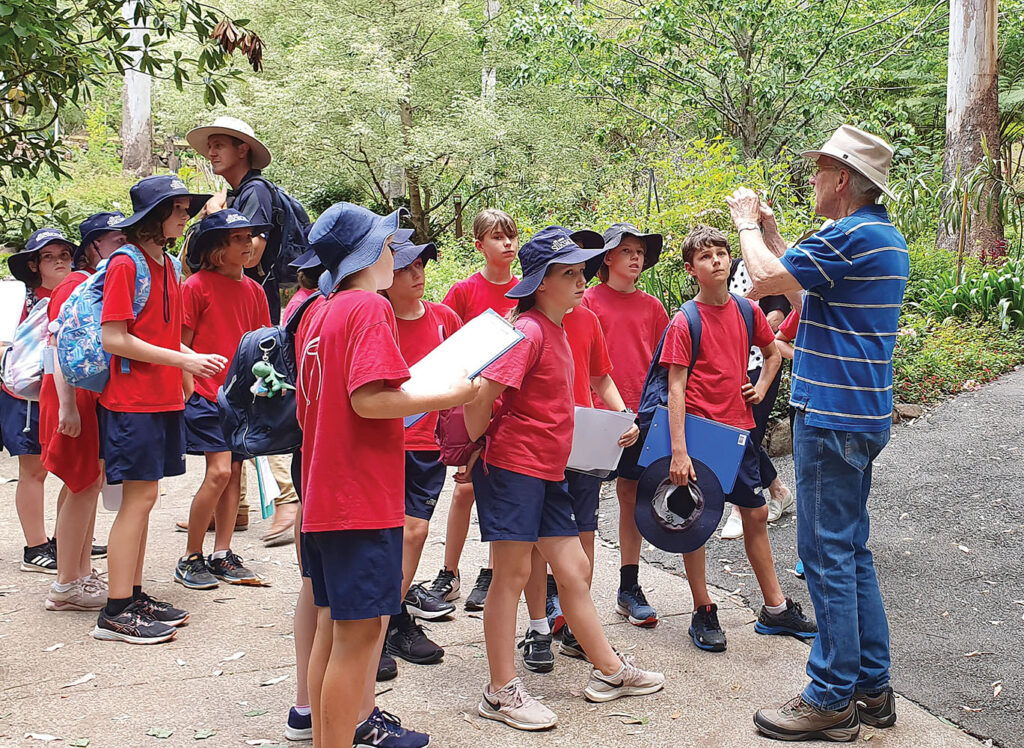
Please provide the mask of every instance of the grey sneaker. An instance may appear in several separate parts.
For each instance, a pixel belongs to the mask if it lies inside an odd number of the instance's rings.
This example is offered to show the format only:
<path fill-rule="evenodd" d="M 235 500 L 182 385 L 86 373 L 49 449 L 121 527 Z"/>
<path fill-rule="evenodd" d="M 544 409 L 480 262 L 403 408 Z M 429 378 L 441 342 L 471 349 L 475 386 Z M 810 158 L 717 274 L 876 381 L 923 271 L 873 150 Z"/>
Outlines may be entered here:
<path fill-rule="evenodd" d="M 107 599 L 106 591 L 91 584 L 87 584 L 86 578 L 76 580 L 71 584 L 70 588 L 64 591 L 58 591 L 55 584 L 50 588 L 45 603 L 46 610 L 55 611 L 97 611 L 105 606 Z"/>
<path fill-rule="evenodd" d="M 758 710 L 754 717 L 754 723 L 759 732 L 771 738 L 790 741 L 823 740 L 837 742 L 850 742 L 856 740 L 861 728 L 855 701 L 851 701 L 844 710 L 826 710 L 820 709 L 804 701 L 802 695 L 794 698 L 778 709 Z"/>
<path fill-rule="evenodd" d="M 557 715 L 530 695 L 525 689 L 520 678 L 517 677 L 495 693 L 490 693 L 486 688 L 478 708 L 478 713 L 485 718 L 503 722 L 514 728 L 527 731 L 548 730 L 557 724 Z"/>
<path fill-rule="evenodd" d="M 628 696 L 648 695 L 661 690 L 664 686 L 665 677 L 662 673 L 641 670 L 632 663 L 632 659 L 620 656 L 622 667 L 614 675 L 605 675 L 596 669 L 591 671 L 590 680 L 584 692 L 585 697 L 591 702 L 605 702 Z"/>
<path fill-rule="evenodd" d="M 193 553 L 177 562 L 174 575 L 174 581 L 190 589 L 211 589 L 219 586 L 217 579 L 211 574 L 205 559 L 201 553 Z"/>
<path fill-rule="evenodd" d="M 566 656 L 577 658 L 589 662 L 589 658 L 568 626 L 563 627 L 562 637 L 559 648 L 560 653 Z"/>
<path fill-rule="evenodd" d="M 862 692 L 855 693 L 853 699 L 857 706 L 858 715 L 861 723 L 877 728 L 887 728 L 895 724 L 897 717 L 895 706 L 895 695 L 890 687 L 881 692 L 873 695 Z"/>
<path fill-rule="evenodd" d="M 226 557 L 216 558 L 211 555 L 207 559 L 207 565 L 210 572 L 214 577 L 230 584 L 245 585 L 261 585 L 262 581 L 256 573 L 245 567 L 241 558 L 229 550 Z"/>
<path fill-rule="evenodd" d="M 522 639 L 516 646 L 522 651 L 524 665 L 531 671 L 543 673 L 551 671 L 554 667 L 554 657 L 551 650 L 553 637 L 551 634 L 542 634 L 529 628 Z"/>

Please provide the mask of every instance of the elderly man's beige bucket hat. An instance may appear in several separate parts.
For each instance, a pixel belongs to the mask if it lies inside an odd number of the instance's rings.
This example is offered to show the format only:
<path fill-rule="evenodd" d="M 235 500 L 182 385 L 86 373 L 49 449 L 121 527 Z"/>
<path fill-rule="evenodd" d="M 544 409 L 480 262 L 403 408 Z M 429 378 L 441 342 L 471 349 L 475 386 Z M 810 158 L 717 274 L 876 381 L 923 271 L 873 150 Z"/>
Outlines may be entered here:
<path fill-rule="evenodd" d="M 252 157 L 252 168 L 257 169 L 265 169 L 271 162 L 271 155 L 267 147 L 255 137 L 252 127 L 242 120 L 232 117 L 222 116 L 216 118 L 212 125 L 197 127 L 187 133 L 186 140 L 193 149 L 205 158 L 208 154 L 208 138 L 213 135 L 226 135 L 239 139 L 249 145 Z"/>
<path fill-rule="evenodd" d="M 894 152 L 892 147 L 879 137 L 849 125 L 841 125 L 822 148 L 801 153 L 803 158 L 816 158 L 823 155 L 837 160 L 866 177 L 889 197 L 893 197 L 887 186 L 888 177 Z"/>

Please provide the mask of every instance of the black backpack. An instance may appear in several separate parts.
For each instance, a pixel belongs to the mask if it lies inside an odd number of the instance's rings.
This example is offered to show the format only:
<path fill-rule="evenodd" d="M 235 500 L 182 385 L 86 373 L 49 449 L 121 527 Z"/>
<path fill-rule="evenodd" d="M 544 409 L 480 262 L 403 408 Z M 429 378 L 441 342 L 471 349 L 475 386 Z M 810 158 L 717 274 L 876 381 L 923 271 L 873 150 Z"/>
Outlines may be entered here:
<path fill-rule="evenodd" d="M 660 363 L 668 328 L 667 326 L 656 348 L 644 382 L 637 417 L 639 427 L 644 434 L 649 428 L 657 406 L 668 406 L 668 369 Z M 698 356 L 702 333 L 702 323 L 695 300 L 688 300 L 680 309 L 686 317 L 691 341 L 691 353 L 688 374 L 691 373 Z M 747 299 L 734 294 L 729 294 L 738 306 L 745 324 L 748 338 L 747 349 L 753 345 L 754 325 L 753 304 Z"/>
<path fill-rule="evenodd" d="M 321 294 L 313 293 L 293 314 L 286 324 L 262 328 L 248 332 L 242 337 L 228 370 L 224 385 L 218 391 L 217 399 L 224 436 L 232 452 L 250 458 L 267 455 L 291 454 L 302 446 L 302 434 L 297 418 L 295 389 L 284 390 L 271 397 L 256 396 L 252 390 L 257 378 L 252 372 L 253 364 L 265 360 L 279 373 L 287 384 L 297 388 L 297 368 L 295 354 L 295 335 L 300 322 L 307 309 Z"/>

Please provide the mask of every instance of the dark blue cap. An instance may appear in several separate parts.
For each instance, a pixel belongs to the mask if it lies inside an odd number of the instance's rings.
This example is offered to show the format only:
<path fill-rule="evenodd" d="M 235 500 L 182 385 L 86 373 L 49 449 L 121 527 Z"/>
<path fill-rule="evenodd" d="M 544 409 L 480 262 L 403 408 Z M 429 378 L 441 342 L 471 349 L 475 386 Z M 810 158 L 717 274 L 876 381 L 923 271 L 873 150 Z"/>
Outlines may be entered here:
<path fill-rule="evenodd" d="M 186 197 L 190 199 L 189 216 L 195 216 L 213 195 L 191 193 L 181 179 L 175 175 L 157 175 L 142 179 L 130 189 L 130 193 L 134 213 L 116 224 L 117 228 L 124 229 L 140 222 L 155 208 L 168 199 Z"/>
<path fill-rule="evenodd" d="M 55 243 L 64 245 L 73 253 L 76 247 L 74 243 L 68 239 L 60 229 L 54 228 L 42 228 L 33 232 L 23 249 L 8 258 L 8 266 L 13 276 L 27 285 L 30 285 L 36 281 L 35 275 L 28 268 L 28 261 L 38 261 L 38 251 L 47 245 Z"/>
<path fill-rule="evenodd" d="M 399 222 L 409 212 L 403 207 L 385 216 L 380 216 L 365 208 L 351 203 L 339 202 L 326 209 L 312 226 L 309 235 L 310 248 L 314 251 L 327 271 L 320 278 L 320 289 L 325 296 L 330 294 L 343 279 L 372 265 L 380 256 L 386 240 L 399 230 Z"/>
<path fill-rule="evenodd" d="M 604 249 L 583 249 L 579 247 L 565 228 L 558 226 L 549 226 L 534 234 L 529 241 L 520 248 L 518 255 L 522 269 L 523 276 L 519 283 L 504 295 L 509 298 L 522 298 L 532 295 L 540 285 L 549 266 L 553 264 L 564 264 L 569 265 L 585 263 L 584 275 L 588 280 L 594 276 L 600 266 Z"/>
<path fill-rule="evenodd" d="M 438 256 L 436 245 L 432 242 L 420 245 L 414 244 L 410 241 L 406 240 L 398 242 L 398 234 L 404 232 L 396 232 L 391 246 L 394 251 L 394 270 L 398 271 L 408 267 L 420 257 L 424 263 L 430 260 L 437 260 Z"/>
<path fill-rule="evenodd" d="M 203 218 L 199 224 L 194 239 L 188 249 L 188 258 L 190 266 L 196 266 L 200 263 L 203 254 L 222 233 L 237 229 L 249 229 L 254 236 L 269 230 L 273 227 L 269 224 L 254 224 L 250 222 L 249 218 L 239 211 L 231 208 L 215 212 Z"/>
<path fill-rule="evenodd" d="M 663 246 L 663 237 L 659 234 L 644 234 L 631 223 L 625 222 L 611 225 L 604 233 L 604 249 L 608 251 L 617 248 L 622 242 L 623 236 L 634 236 L 641 239 L 645 247 L 645 255 L 642 270 L 646 270 L 656 264 L 660 256 Z"/>
<path fill-rule="evenodd" d="M 89 244 L 105 233 L 122 230 L 119 223 L 126 216 L 118 210 L 111 212 L 101 212 L 91 215 L 80 224 L 79 229 L 81 240 L 74 253 L 74 261 L 78 261 L 84 253 Z"/>

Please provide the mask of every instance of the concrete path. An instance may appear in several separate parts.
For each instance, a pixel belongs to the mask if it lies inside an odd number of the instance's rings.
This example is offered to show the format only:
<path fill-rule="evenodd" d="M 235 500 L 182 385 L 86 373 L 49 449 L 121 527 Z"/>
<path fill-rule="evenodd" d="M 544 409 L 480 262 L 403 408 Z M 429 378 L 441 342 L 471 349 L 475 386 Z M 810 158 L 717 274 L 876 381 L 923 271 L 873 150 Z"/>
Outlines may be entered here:
<path fill-rule="evenodd" d="M 0 484 L 0 746 L 46 745 L 28 733 L 61 738 L 53 745 L 106 747 L 284 744 L 283 726 L 296 686 L 291 621 L 297 578 L 293 547 L 265 550 L 259 540 L 262 522 L 253 514 L 252 528 L 238 537 L 234 548 L 270 581 L 270 588 L 227 587 L 200 593 L 171 584 L 173 562 L 183 550 L 184 535 L 172 531 L 174 521 L 183 517 L 201 476 L 201 462 L 190 458 L 188 475 L 169 481 L 152 519 L 146 578 L 148 592 L 188 608 L 193 618 L 172 643 L 148 647 L 96 641 L 88 636 L 95 618 L 89 614 L 46 612 L 42 601 L 51 577 L 17 571 L 23 541 L 14 511 L 14 482 Z M 599 544 L 594 595 L 612 643 L 645 666 L 663 669 L 669 680 L 662 694 L 599 705 L 587 704 L 580 695 L 588 677 L 584 663 L 559 656 L 554 674 L 524 676 L 528 687 L 560 715 L 560 725 L 550 733 L 528 735 L 477 717 L 475 709 L 487 678 L 480 618 L 460 609 L 454 621 L 433 624 L 429 633 L 448 650 L 443 663 L 423 668 L 401 662 L 399 679 L 382 685 L 379 706 L 400 716 L 407 725 L 430 731 L 437 746 L 688 746 L 743 747 L 776 744 L 757 737 L 750 718 L 757 707 L 782 703 L 801 689 L 807 646 L 790 639 L 758 636 L 753 631 L 754 614 L 737 599 L 719 593 L 720 617 L 729 634 L 729 652 L 717 655 L 700 652 L 687 639 L 690 605 L 685 579 L 646 563 L 640 575 L 663 619 L 655 630 L 640 630 L 622 622 L 613 612 L 618 562 L 613 546 Z M 865 728 L 860 736 L 874 745 L 943 748 L 980 745 L 977 741 L 901 698 L 897 726 L 883 732 Z M 422 577 L 431 577 L 440 565 L 447 492 L 421 567 Z M 466 586 L 471 586 L 485 549 L 471 539 L 463 566 Z M 6 457 L 0 460 L 0 476 L 15 477 L 17 463 Z M 104 540 L 112 515 L 101 511 L 97 536 Z M 614 500 L 602 506 L 606 521 L 614 520 Z M 50 512 L 57 487 L 48 486 Z M 958 676 L 949 672 L 950 688 Z"/>

